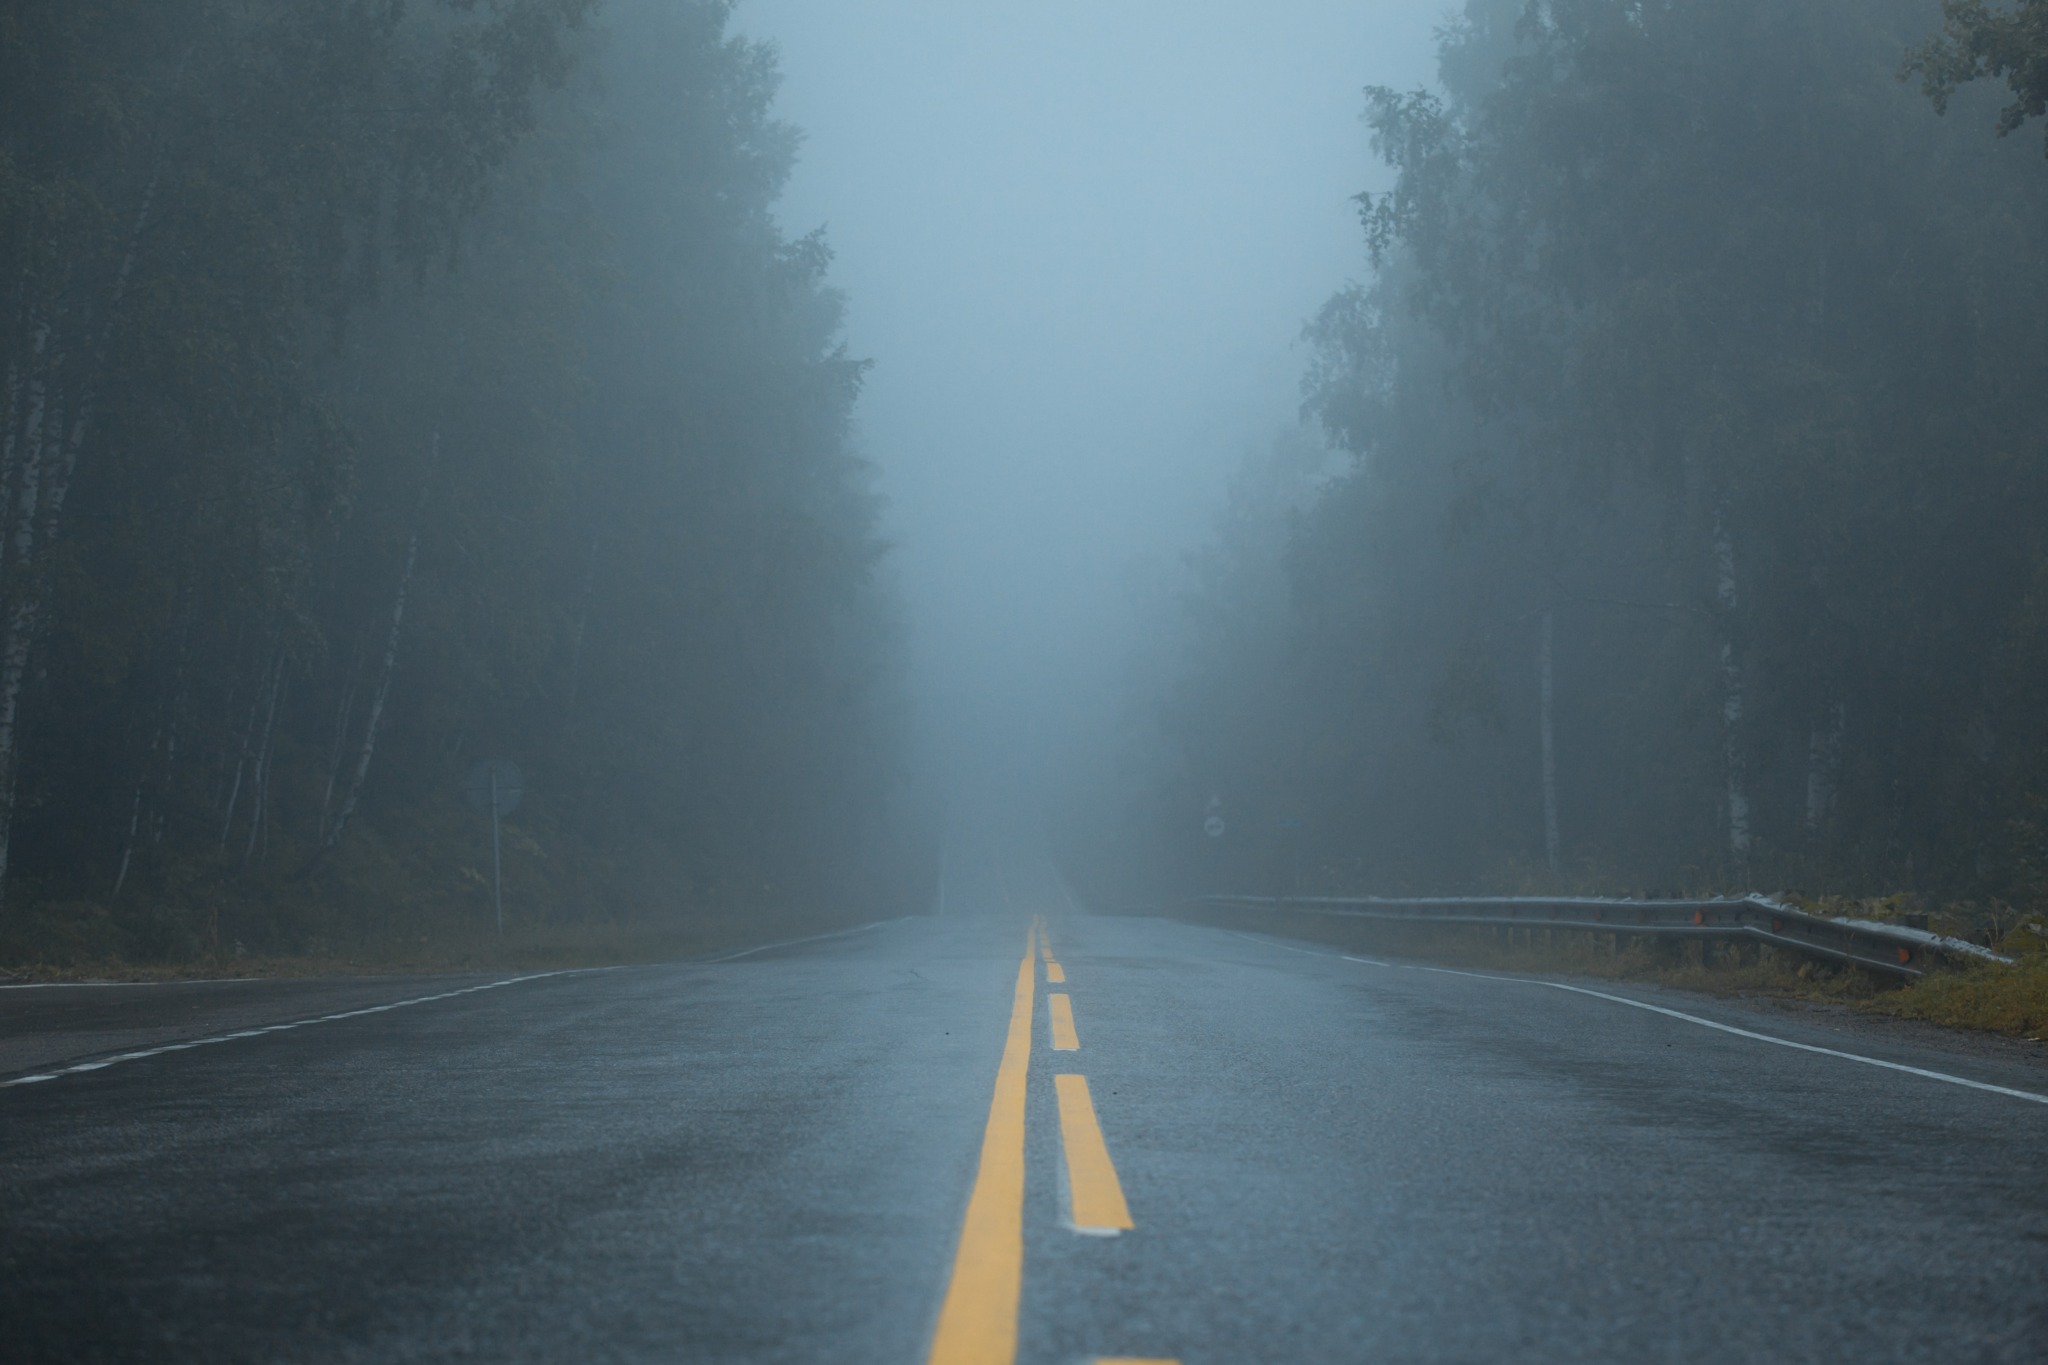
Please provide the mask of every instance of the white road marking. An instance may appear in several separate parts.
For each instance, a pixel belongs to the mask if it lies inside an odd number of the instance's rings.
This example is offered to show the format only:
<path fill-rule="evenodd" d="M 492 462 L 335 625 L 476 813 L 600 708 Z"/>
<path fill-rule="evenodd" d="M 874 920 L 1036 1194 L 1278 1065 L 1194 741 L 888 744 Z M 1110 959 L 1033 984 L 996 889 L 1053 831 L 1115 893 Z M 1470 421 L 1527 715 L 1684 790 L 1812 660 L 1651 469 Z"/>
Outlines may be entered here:
<path fill-rule="evenodd" d="M 1225 931 L 1247 939 L 1291 951 L 1389 969 L 1438 973 L 1497 982 L 1545 987 L 1605 1000 L 1725 1033 L 1796 1050 L 1822 1055 L 2048 1106 L 2048 1095 L 1989 1083 L 1834 1048 L 1800 1042 L 1731 1025 L 1619 995 L 1540 978 L 1507 976 L 1412 964 L 1394 963 L 1347 955 L 1318 952 L 1268 940 L 1238 931 Z"/>
<path fill-rule="evenodd" d="M 295 1029 L 315 1024 L 349 1019 L 452 998 L 505 986 L 557 976 L 613 969 L 605 968 L 551 971 L 509 978 L 470 987 L 319 1016 L 188 1040 L 132 1051 L 1 1081 L 0 1089 L 53 1080 L 66 1076 L 102 1069 L 118 1063 L 149 1058 L 172 1052 Z"/>
<path fill-rule="evenodd" d="M 674 965 L 688 966 L 721 964 L 770 950 L 843 937 L 864 932 L 914 917 L 910 916 L 900 916 L 893 918 L 874 922 L 851 928 L 761 945 L 721 956 L 697 959 L 687 959 Z"/>
<path fill-rule="evenodd" d="M 611 970 L 617 967 L 567 969 L 531 974 L 435 994 L 228 1033 L 141 1049 L 0 1081 L 0 1089 L 41 1082 L 100 1069 L 122 1062 L 145 1059 L 176 1051 L 295 1029 L 314 1024 L 343 1020 L 448 999 L 498 987 L 557 976 Z M 676 965 L 707 965 L 727 962 L 768 950 L 856 934 L 898 921 L 891 919 L 833 932 L 759 946 L 715 958 L 693 960 Z M 208 979 L 196 978 L 187 981 L 156 983 L 30 983 L 26 985 L 67 985 L 198 984 Z M 224 980 L 214 979 L 207 984 L 225 984 Z M 228 979 L 228 981 L 259 980 L 263 978 Z"/>
<path fill-rule="evenodd" d="M 1256 935 L 1234 930 L 1222 930 L 1226 933 L 1265 946 L 1327 959 L 1334 958 L 1336 954 L 1296 946 L 1267 939 Z"/>
<path fill-rule="evenodd" d="M 142 981 L 69 981 L 65 980 L 0 984 L 0 990 L 63 988 L 153 987 L 202 984 L 211 985 L 244 983 L 262 980 L 290 980 L 295 978 L 214 978 L 197 977 Z"/>

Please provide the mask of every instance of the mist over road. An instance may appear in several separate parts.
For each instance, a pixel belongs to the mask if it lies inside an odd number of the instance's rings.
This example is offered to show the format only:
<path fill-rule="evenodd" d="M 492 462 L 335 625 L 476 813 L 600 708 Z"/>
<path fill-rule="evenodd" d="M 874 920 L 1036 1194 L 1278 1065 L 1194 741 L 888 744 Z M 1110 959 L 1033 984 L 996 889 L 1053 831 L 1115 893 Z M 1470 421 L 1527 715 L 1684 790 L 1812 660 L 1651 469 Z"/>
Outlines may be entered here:
<path fill-rule="evenodd" d="M 2048 1105 L 1768 1045 L 1590 996 L 1362 960 L 1165 921 L 1078 914 L 1038 864 L 956 859 L 944 912 L 716 963 L 563 974 L 363 1014 L 349 1011 L 498 980 L 305 986 L 303 1014 L 347 1016 L 0 1088 L 0 1324 L 11 1360 L 954 1360 L 933 1333 L 943 1303 L 1001 1317 L 1007 1235 L 1017 1360 L 2029 1360 L 2048 1338 Z M 188 1040 L 285 1020 L 283 986 L 224 984 L 0 991 L 11 1058 L 40 1034 L 39 1075 L 105 1052 L 119 1015 Z M 2048 1092 L 2048 1070 L 1989 1050 L 1741 1005 L 1664 1000 L 1704 1017 L 2030 1092 Z M 1128 1230 L 1080 1233 L 1109 1190 L 1122 1197 Z M 1015 1081 L 1022 1123 L 1002 1130 L 1003 1085 Z M 1014 1142 L 1021 1192 L 1001 1189 L 1006 1142 Z"/>

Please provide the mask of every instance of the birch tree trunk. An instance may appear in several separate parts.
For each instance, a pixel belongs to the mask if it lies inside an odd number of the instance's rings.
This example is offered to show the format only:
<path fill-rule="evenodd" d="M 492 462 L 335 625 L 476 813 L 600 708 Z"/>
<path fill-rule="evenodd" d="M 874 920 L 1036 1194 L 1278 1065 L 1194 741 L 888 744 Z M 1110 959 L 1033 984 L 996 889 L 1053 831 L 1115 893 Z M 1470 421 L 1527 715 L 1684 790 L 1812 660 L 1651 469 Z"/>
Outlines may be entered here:
<path fill-rule="evenodd" d="M 4 905 L 17 783 L 20 696 L 27 673 L 31 645 L 40 616 L 40 595 L 30 577 L 36 543 L 39 489 L 47 445 L 49 382 L 47 371 L 39 370 L 30 376 L 29 410 L 23 431 L 15 525 L 11 543 L 0 550 L 8 568 L 13 600 L 8 605 L 4 640 L 0 640 L 0 905 Z M 35 350 L 39 355 L 46 350 L 50 326 L 43 322 L 36 333 Z"/>
<path fill-rule="evenodd" d="M 1713 531 L 1717 602 L 1721 609 L 1723 630 L 1720 651 L 1723 698 L 1725 790 L 1725 813 L 1729 852 L 1739 869 L 1746 869 L 1751 846 L 1750 810 L 1746 787 L 1746 765 L 1741 743 L 1744 700 L 1744 679 L 1736 635 L 1736 614 L 1739 602 L 1733 545 L 1724 514 L 1716 512 Z"/>
<path fill-rule="evenodd" d="M 379 681 L 367 715 L 363 743 L 346 793 L 321 853 L 338 847 L 358 800 L 372 762 L 381 721 L 393 678 L 405 607 L 416 564 L 421 525 L 439 461 L 440 435 L 438 429 L 433 435 L 429 467 L 414 518 L 403 567 L 395 597 Z"/>
<path fill-rule="evenodd" d="M 43 366 L 51 328 L 47 322 L 39 322 L 33 330 L 26 370 L 10 362 L 8 377 L 7 423 L 4 444 L 0 446 L 0 528 L 6 525 L 5 515 L 10 511 L 18 457 L 41 439 L 46 394 Z M 4 569 L 5 547 L 0 544 L 0 569 Z"/>
<path fill-rule="evenodd" d="M 573 713 L 580 686 L 580 666 L 588 615 L 593 594 L 600 537 L 593 533 L 581 590 L 576 624 L 573 632 L 569 680 L 563 713 L 565 722 Z"/>
<path fill-rule="evenodd" d="M 419 533 L 416 526 L 410 538 L 395 599 L 379 681 L 368 712 L 362 745 L 346 792 L 324 846 L 328 850 L 338 847 L 356 805 L 371 766 L 381 721 L 393 677 L 406 600 L 416 563 Z"/>
<path fill-rule="evenodd" d="M 1839 700 L 1825 709 L 1823 716 L 1812 725 L 1809 736 L 1809 755 L 1806 800 L 1806 826 L 1809 832 L 1818 832 L 1833 811 L 1838 785 L 1841 747 L 1845 725 L 1845 706 Z"/>
<path fill-rule="evenodd" d="M 328 775 L 317 827 L 317 836 L 321 844 L 325 843 L 334 795 L 346 753 L 346 742 L 353 715 L 353 703 L 364 660 L 365 645 L 360 641 L 344 687 L 337 714 Z"/>
<path fill-rule="evenodd" d="M 1554 613 L 1546 610 L 1542 613 L 1538 656 L 1540 703 L 1541 771 L 1546 861 L 1549 871 L 1555 874 L 1560 867 L 1560 842 L 1558 822 L 1554 734 Z"/>
<path fill-rule="evenodd" d="M 4 643 L 0 643 L 0 907 L 4 907 L 11 852 L 12 823 L 18 786 L 20 696 L 42 615 L 42 586 L 35 577 L 40 519 L 41 549 L 57 537 L 80 450 L 91 428 L 98 385 L 111 344 L 119 307 L 124 299 L 150 218 L 164 162 L 157 158 L 101 316 L 97 337 L 72 399 L 69 425 L 48 421 L 50 377 L 63 372 L 63 355 L 49 353 L 51 323 L 41 319 L 32 334 L 28 413 L 19 453 L 19 487 L 13 512 L 15 527 L 8 577 L 11 594 Z M 44 475 L 48 475 L 47 509 L 42 507 Z"/>
<path fill-rule="evenodd" d="M 250 828 L 240 866 L 245 871 L 255 855 L 266 817 L 269 773 L 274 754 L 273 741 L 275 721 L 285 687 L 284 657 L 281 650 L 272 681 L 261 743 L 256 757 Z"/>
<path fill-rule="evenodd" d="M 237 763 L 226 802 L 222 829 L 219 841 L 219 850 L 224 854 L 237 807 L 244 776 L 250 765 L 255 750 L 258 719 L 263 707 L 263 698 L 276 665 L 274 659 L 265 668 L 255 696 L 251 698 L 249 712 L 238 753 Z"/>
<path fill-rule="evenodd" d="M 159 727 L 153 737 L 149 752 L 139 773 L 132 794 L 130 819 L 127 826 L 117 873 L 109 898 L 110 904 L 120 894 L 130 869 L 138 838 L 143 801 L 149 772 L 162 746 L 164 735 L 163 729 Z"/>

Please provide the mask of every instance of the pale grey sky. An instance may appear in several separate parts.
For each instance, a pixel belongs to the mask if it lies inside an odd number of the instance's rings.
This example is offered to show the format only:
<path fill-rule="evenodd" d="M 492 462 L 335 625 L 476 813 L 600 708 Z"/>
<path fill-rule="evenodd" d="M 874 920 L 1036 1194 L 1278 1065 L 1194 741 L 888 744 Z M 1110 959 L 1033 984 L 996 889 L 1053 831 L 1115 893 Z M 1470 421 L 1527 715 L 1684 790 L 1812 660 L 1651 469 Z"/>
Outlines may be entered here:
<path fill-rule="evenodd" d="M 912 628 L 918 692 L 928 721 L 956 748 L 974 734 L 1039 752 L 1072 740 L 1105 686 L 1130 564 L 1173 558 L 1199 538 L 1230 466 L 1296 412 L 1303 320 L 1364 263 L 1351 195 L 1384 182 L 1359 119 L 1366 84 L 1416 85 L 1432 79 L 1431 33 L 1448 11 L 1438 0 L 742 0 L 737 29 L 780 45 L 784 78 L 780 109 L 808 138 L 781 216 L 792 233 L 825 224 L 838 255 L 835 278 L 849 293 L 851 346 L 876 362 L 859 415 L 864 450 L 880 465 Z"/>

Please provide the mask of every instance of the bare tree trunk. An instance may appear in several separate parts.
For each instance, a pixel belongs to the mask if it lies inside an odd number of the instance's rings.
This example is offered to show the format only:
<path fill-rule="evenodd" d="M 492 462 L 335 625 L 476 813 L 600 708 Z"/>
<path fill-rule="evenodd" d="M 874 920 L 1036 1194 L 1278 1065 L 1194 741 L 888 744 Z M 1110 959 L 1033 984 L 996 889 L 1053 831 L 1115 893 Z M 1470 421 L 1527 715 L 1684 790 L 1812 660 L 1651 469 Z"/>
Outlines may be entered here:
<path fill-rule="evenodd" d="M 416 564 L 421 525 L 439 460 L 440 432 L 434 432 L 428 473 L 420 497 L 395 598 L 379 681 L 368 712 L 362 746 L 347 791 L 322 851 L 338 847 L 357 803 L 372 761 L 382 717 L 393 679 L 405 607 Z"/>
<path fill-rule="evenodd" d="M 249 713 L 238 754 L 237 764 L 226 803 L 219 848 L 224 855 L 245 774 L 254 756 L 257 737 L 258 718 L 263 709 L 264 694 L 269 690 L 273 672 L 277 666 L 277 657 L 274 653 L 273 660 L 266 664 L 256 691 L 250 702 Z"/>
<path fill-rule="evenodd" d="M 286 685 L 283 654 L 280 650 L 279 663 L 272 682 L 261 744 L 256 760 L 252 798 L 252 811 L 249 834 L 240 866 L 245 871 L 255 855 L 259 837 L 266 819 L 269 775 L 274 755 L 273 740 L 275 720 Z"/>
<path fill-rule="evenodd" d="M 4 525 L 10 498 L 23 413 L 24 386 L 18 364 L 10 362 L 5 379 L 6 389 L 4 408 L 0 421 L 4 421 L 4 436 L 0 436 L 0 525 Z"/>
<path fill-rule="evenodd" d="M 593 595 L 599 545 L 599 537 L 594 533 L 591 542 L 579 602 L 578 614 L 573 634 L 569 681 L 563 712 L 565 720 L 573 713 L 580 685 L 580 663 L 591 600 Z"/>
<path fill-rule="evenodd" d="M 56 538 L 78 457 L 94 416 L 96 391 L 111 342 L 119 306 L 124 298 L 150 217 L 163 163 L 159 157 L 147 186 L 101 320 L 98 337 L 72 400 L 69 427 L 48 421 L 49 376 L 63 371 L 61 352 L 30 373 L 29 414 L 22 436 L 11 579 L 14 591 L 0 656 L 0 900 L 4 906 L 18 778 L 20 694 L 42 616 L 42 588 L 34 577 L 40 511 L 43 546 Z M 32 355 L 39 362 L 48 352 L 51 324 L 44 319 L 33 332 Z M 50 478 L 47 510 L 39 508 L 45 472 Z M 54 466 L 47 469 L 52 444 L 56 446 Z"/>
<path fill-rule="evenodd" d="M 1554 613 L 1546 610 L 1542 613 L 1539 652 L 1540 728 L 1545 850 L 1548 869 L 1553 874 L 1558 872 L 1560 864 L 1560 841 L 1558 823 L 1554 731 Z"/>
<path fill-rule="evenodd" d="M 24 427 L 16 524 L 11 544 L 0 551 L 12 571 L 13 600 L 8 609 L 4 642 L 0 642 L 0 904 L 4 899 L 17 785 L 19 705 L 33 640 L 40 618 L 40 593 L 28 576 L 35 552 L 40 481 L 47 445 L 48 378 L 40 371 L 30 378 L 29 415 Z M 35 346 L 39 354 L 46 348 L 48 323 L 39 326 Z"/>
<path fill-rule="evenodd" d="M 330 849 L 338 846 L 357 803 L 372 762 L 379 729 L 394 673 L 405 605 L 416 562 L 419 534 L 416 527 L 410 538 L 403 569 L 396 594 L 379 681 L 368 712 L 362 744 L 351 780 L 325 846 Z"/>
<path fill-rule="evenodd" d="M 118 897 L 125 883 L 137 844 L 143 800 L 149 773 L 162 746 L 164 734 L 161 725 L 153 736 L 147 758 L 138 773 L 131 800 L 131 815 L 127 827 L 117 874 L 109 899 L 110 903 Z"/>
<path fill-rule="evenodd" d="M 47 322 L 40 322 L 33 330 L 26 374 L 10 363 L 8 382 L 7 426 L 4 447 L 0 447 L 0 517 L 10 510 L 18 459 L 40 443 L 47 399 L 47 383 L 43 366 L 51 328 Z M 5 561 L 4 546 L 0 546 L 0 561 Z"/>
<path fill-rule="evenodd" d="M 1744 679 L 1736 637 L 1736 612 L 1739 604 L 1733 546 L 1724 515 L 1717 512 L 1713 532 L 1717 602 L 1722 610 L 1723 626 L 1720 657 L 1723 690 L 1725 809 L 1729 851 L 1739 870 L 1746 870 L 1751 844 L 1750 812 L 1746 786 L 1746 764 L 1741 743 L 1741 724 L 1744 705 Z"/>
<path fill-rule="evenodd" d="M 329 772 L 317 826 L 317 838 L 324 845 L 333 798 L 346 752 L 346 742 L 352 716 L 354 697 L 364 659 L 364 646 L 359 643 L 350 672 L 346 680 L 340 706 L 338 710 L 329 766 Z"/>
<path fill-rule="evenodd" d="M 1845 727 L 1845 705 L 1838 701 L 1825 708 L 1823 715 L 1810 727 L 1808 773 L 1806 797 L 1806 827 L 1811 832 L 1817 832 L 1833 812 L 1839 778 L 1841 746 Z"/>
<path fill-rule="evenodd" d="M 172 791 L 183 710 L 183 668 L 181 662 L 179 686 L 174 689 L 171 714 L 165 741 L 165 755 L 163 769 L 163 790 L 167 793 Z M 152 843 L 161 843 L 164 829 L 163 804 L 159 803 L 153 821 L 151 835 Z"/>
<path fill-rule="evenodd" d="M 27 532 L 32 540 L 34 487 L 39 474 L 49 400 L 49 383 L 44 361 L 51 329 L 46 321 L 35 328 L 31 354 L 31 366 L 25 386 L 25 412 L 17 451 L 11 439 L 8 460 L 10 477 L 20 468 L 21 490 L 17 497 L 29 499 Z M 7 551 L 16 550 L 16 545 L 0 543 L 0 560 L 11 565 L 12 557 Z"/>

